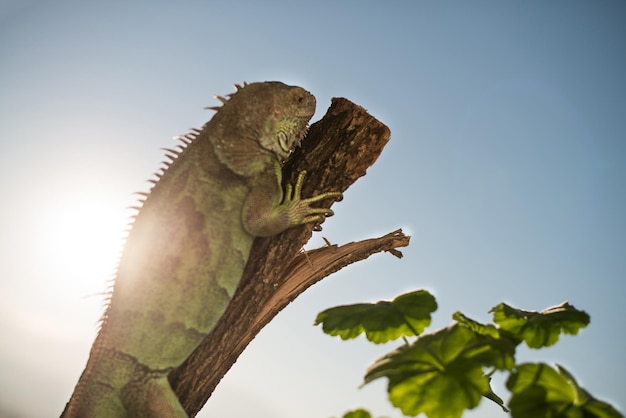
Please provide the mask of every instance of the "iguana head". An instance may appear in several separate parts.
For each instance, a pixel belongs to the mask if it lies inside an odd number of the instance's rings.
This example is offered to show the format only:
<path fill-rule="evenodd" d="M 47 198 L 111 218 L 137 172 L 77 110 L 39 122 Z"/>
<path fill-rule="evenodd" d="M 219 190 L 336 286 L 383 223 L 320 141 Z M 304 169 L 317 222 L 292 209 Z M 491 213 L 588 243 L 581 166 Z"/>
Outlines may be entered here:
<path fill-rule="evenodd" d="M 316 101 L 314 96 L 300 87 L 287 85 L 281 82 L 259 82 L 237 86 L 237 91 L 229 96 L 229 99 L 218 97 L 224 104 L 221 108 L 212 108 L 218 111 L 210 123 L 217 125 L 219 134 L 212 137 L 218 158 L 236 172 L 243 175 L 249 175 L 257 171 L 270 155 L 273 160 L 284 161 L 300 143 L 307 131 L 308 123 L 315 111 Z"/>
<path fill-rule="evenodd" d="M 260 145 L 265 149 L 274 153 L 282 162 L 300 143 L 307 131 L 309 121 L 315 112 L 316 101 L 314 96 L 302 88 L 295 86 L 288 86 L 279 82 L 265 83 L 269 88 L 275 91 L 272 109 L 272 115 L 267 119 L 266 134 L 260 137 Z"/>

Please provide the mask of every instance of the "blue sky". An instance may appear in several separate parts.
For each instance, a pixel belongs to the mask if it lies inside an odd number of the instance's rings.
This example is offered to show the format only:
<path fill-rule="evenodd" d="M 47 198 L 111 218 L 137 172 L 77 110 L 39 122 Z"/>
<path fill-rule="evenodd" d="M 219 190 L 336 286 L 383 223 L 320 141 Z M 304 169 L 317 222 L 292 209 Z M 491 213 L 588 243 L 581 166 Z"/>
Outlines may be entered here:
<path fill-rule="evenodd" d="M 384 381 L 357 390 L 367 365 L 394 347 L 333 340 L 311 325 L 317 312 L 334 305 L 391 298 L 404 291 L 425 288 L 436 294 L 439 304 L 432 329 L 447 325 L 456 309 L 485 322 L 488 310 L 503 300 L 520 308 L 541 310 L 566 300 L 591 314 L 592 323 L 575 338 L 564 337 L 555 347 L 537 352 L 520 350 L 521 359 L 557 362 L 568 368 L 591 393 L 626 410 L 623 320 L 626 270 L 626 25 L 626 4 L 617 1 L 489 2 L 242 2 L 160 1 L 113 2 L 19 0 L 0 4 L 0 261 L 0 369 L 0 414 L 9 417 L 42 417 L 60 414 L 86 361 L 103 307 L 102 293 L 114 268 L 134 192 L 148 190 L 147 179 L 155 172 L 172 137 L 204 124 L 212 114 L 202 108 L 216 104 L 211 95 L 232 93 L 234 82 L 276 80 L 303 86 L 318 98 L 317 121 L 324 113 L 332 97 L 345 97 L 363 106 L 392 129 L 392 138 L 378 162 L 350 190 L 309 246 L 322 245 L 321 235 L 338 244 L 384 234 L 401 226 L 413 239 L 402 260 L 383 254 L 343 270 L 310 289 L 284 311 L 256 338 L 222 382 L 200 416 L 279 418 L 327 418 L 364 405 L 378 416 L 401 417 L 386 401 Z M 485 402 L 465 417 L 502 417 L 498 408 Z"/>

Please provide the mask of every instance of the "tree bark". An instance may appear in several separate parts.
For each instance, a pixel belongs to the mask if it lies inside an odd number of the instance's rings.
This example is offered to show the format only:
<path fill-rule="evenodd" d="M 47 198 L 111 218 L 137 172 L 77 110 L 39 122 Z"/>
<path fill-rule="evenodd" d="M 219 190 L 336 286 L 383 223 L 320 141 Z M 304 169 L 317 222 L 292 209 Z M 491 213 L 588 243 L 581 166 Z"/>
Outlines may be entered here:
<path fill-rule="evenodd" d="M 352 263 L 366 258 L 375 253 L 386 251 L 398 257 L 403 255 L 396 248 L 408 246 L 410 239 L 398 230 L 378 238 L 349 243 L 341 246 L 331 245 L 305 252 L 301 250 L 318 226 L 305 225 L 288 230 L 276 236 L 256 239 L 242 279 L 231 303 L 217 325 L 185 363 L 170 374 L 170 382 L 182 404 L 190 416 L 195 416 L 206 402 L 219 382 L 249 343 L 272 318 L 306 289 L 332 273 Z M 311 127 L 301 146 L 286 163 L 283 170 L 285 182 L 294 183 L 300 171 L 307 170 L 302 196 L 307 197 L 327 191 L 344 191 L 360 177 L 365 175 L 367 169 L 375 162 L 390 137 L 390 130 L 362 108 L 343 98 L 335 98 L 325 116 Z"/>

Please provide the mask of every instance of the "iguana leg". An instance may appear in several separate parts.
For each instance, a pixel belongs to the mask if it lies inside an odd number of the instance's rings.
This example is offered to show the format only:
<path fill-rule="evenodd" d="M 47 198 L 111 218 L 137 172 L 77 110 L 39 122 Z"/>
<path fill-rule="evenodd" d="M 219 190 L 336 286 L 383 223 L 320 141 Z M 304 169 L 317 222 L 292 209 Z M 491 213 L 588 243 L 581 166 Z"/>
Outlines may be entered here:
<path fill-rule="evenodd" d="M 158 373 L 154 373 L 147 377 L 129 382 L 122 390 L 122 398 L 125 406 L 128 412 L 128 417 L 137 418 L 188 418 L 188 414 L 186 413 L 172 389 L 168 381 L 166 374 Z"/>

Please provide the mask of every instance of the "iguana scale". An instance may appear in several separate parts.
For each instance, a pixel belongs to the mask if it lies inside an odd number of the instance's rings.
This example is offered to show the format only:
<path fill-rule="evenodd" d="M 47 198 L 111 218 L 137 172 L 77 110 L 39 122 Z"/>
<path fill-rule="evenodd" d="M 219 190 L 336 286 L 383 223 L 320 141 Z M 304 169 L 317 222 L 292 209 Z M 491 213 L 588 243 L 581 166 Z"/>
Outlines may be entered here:
<path fill-rule="evenodd" d="M 313 222 L 318 223 L 333 213 L 330 209 L 310 207 L 312 203 L 340 197 L 340 192 L 327 192 L 302 200 L 300 193 L 305 173 L 300 173 L 295 185 L 283 188 L 281 181 L 282 163 L 302 139 L 315 109 L 315 97 L 304 89 L 277 82 L 243 84 L 227 99 L 218 97 L 224 104 L 203 129 L 185 137 L 185 145 L 178 151 L 169 150 L 171 161 L 145 199 L 132 225 L 119 264 L 109 302 L 86 366 L 61 417 L 188 417 L 168 382 L 167 375 L 183 362 L 214 327 L 229 303 L 241 278 L 254 238 L 275 235 L 293 226 Z"/>

